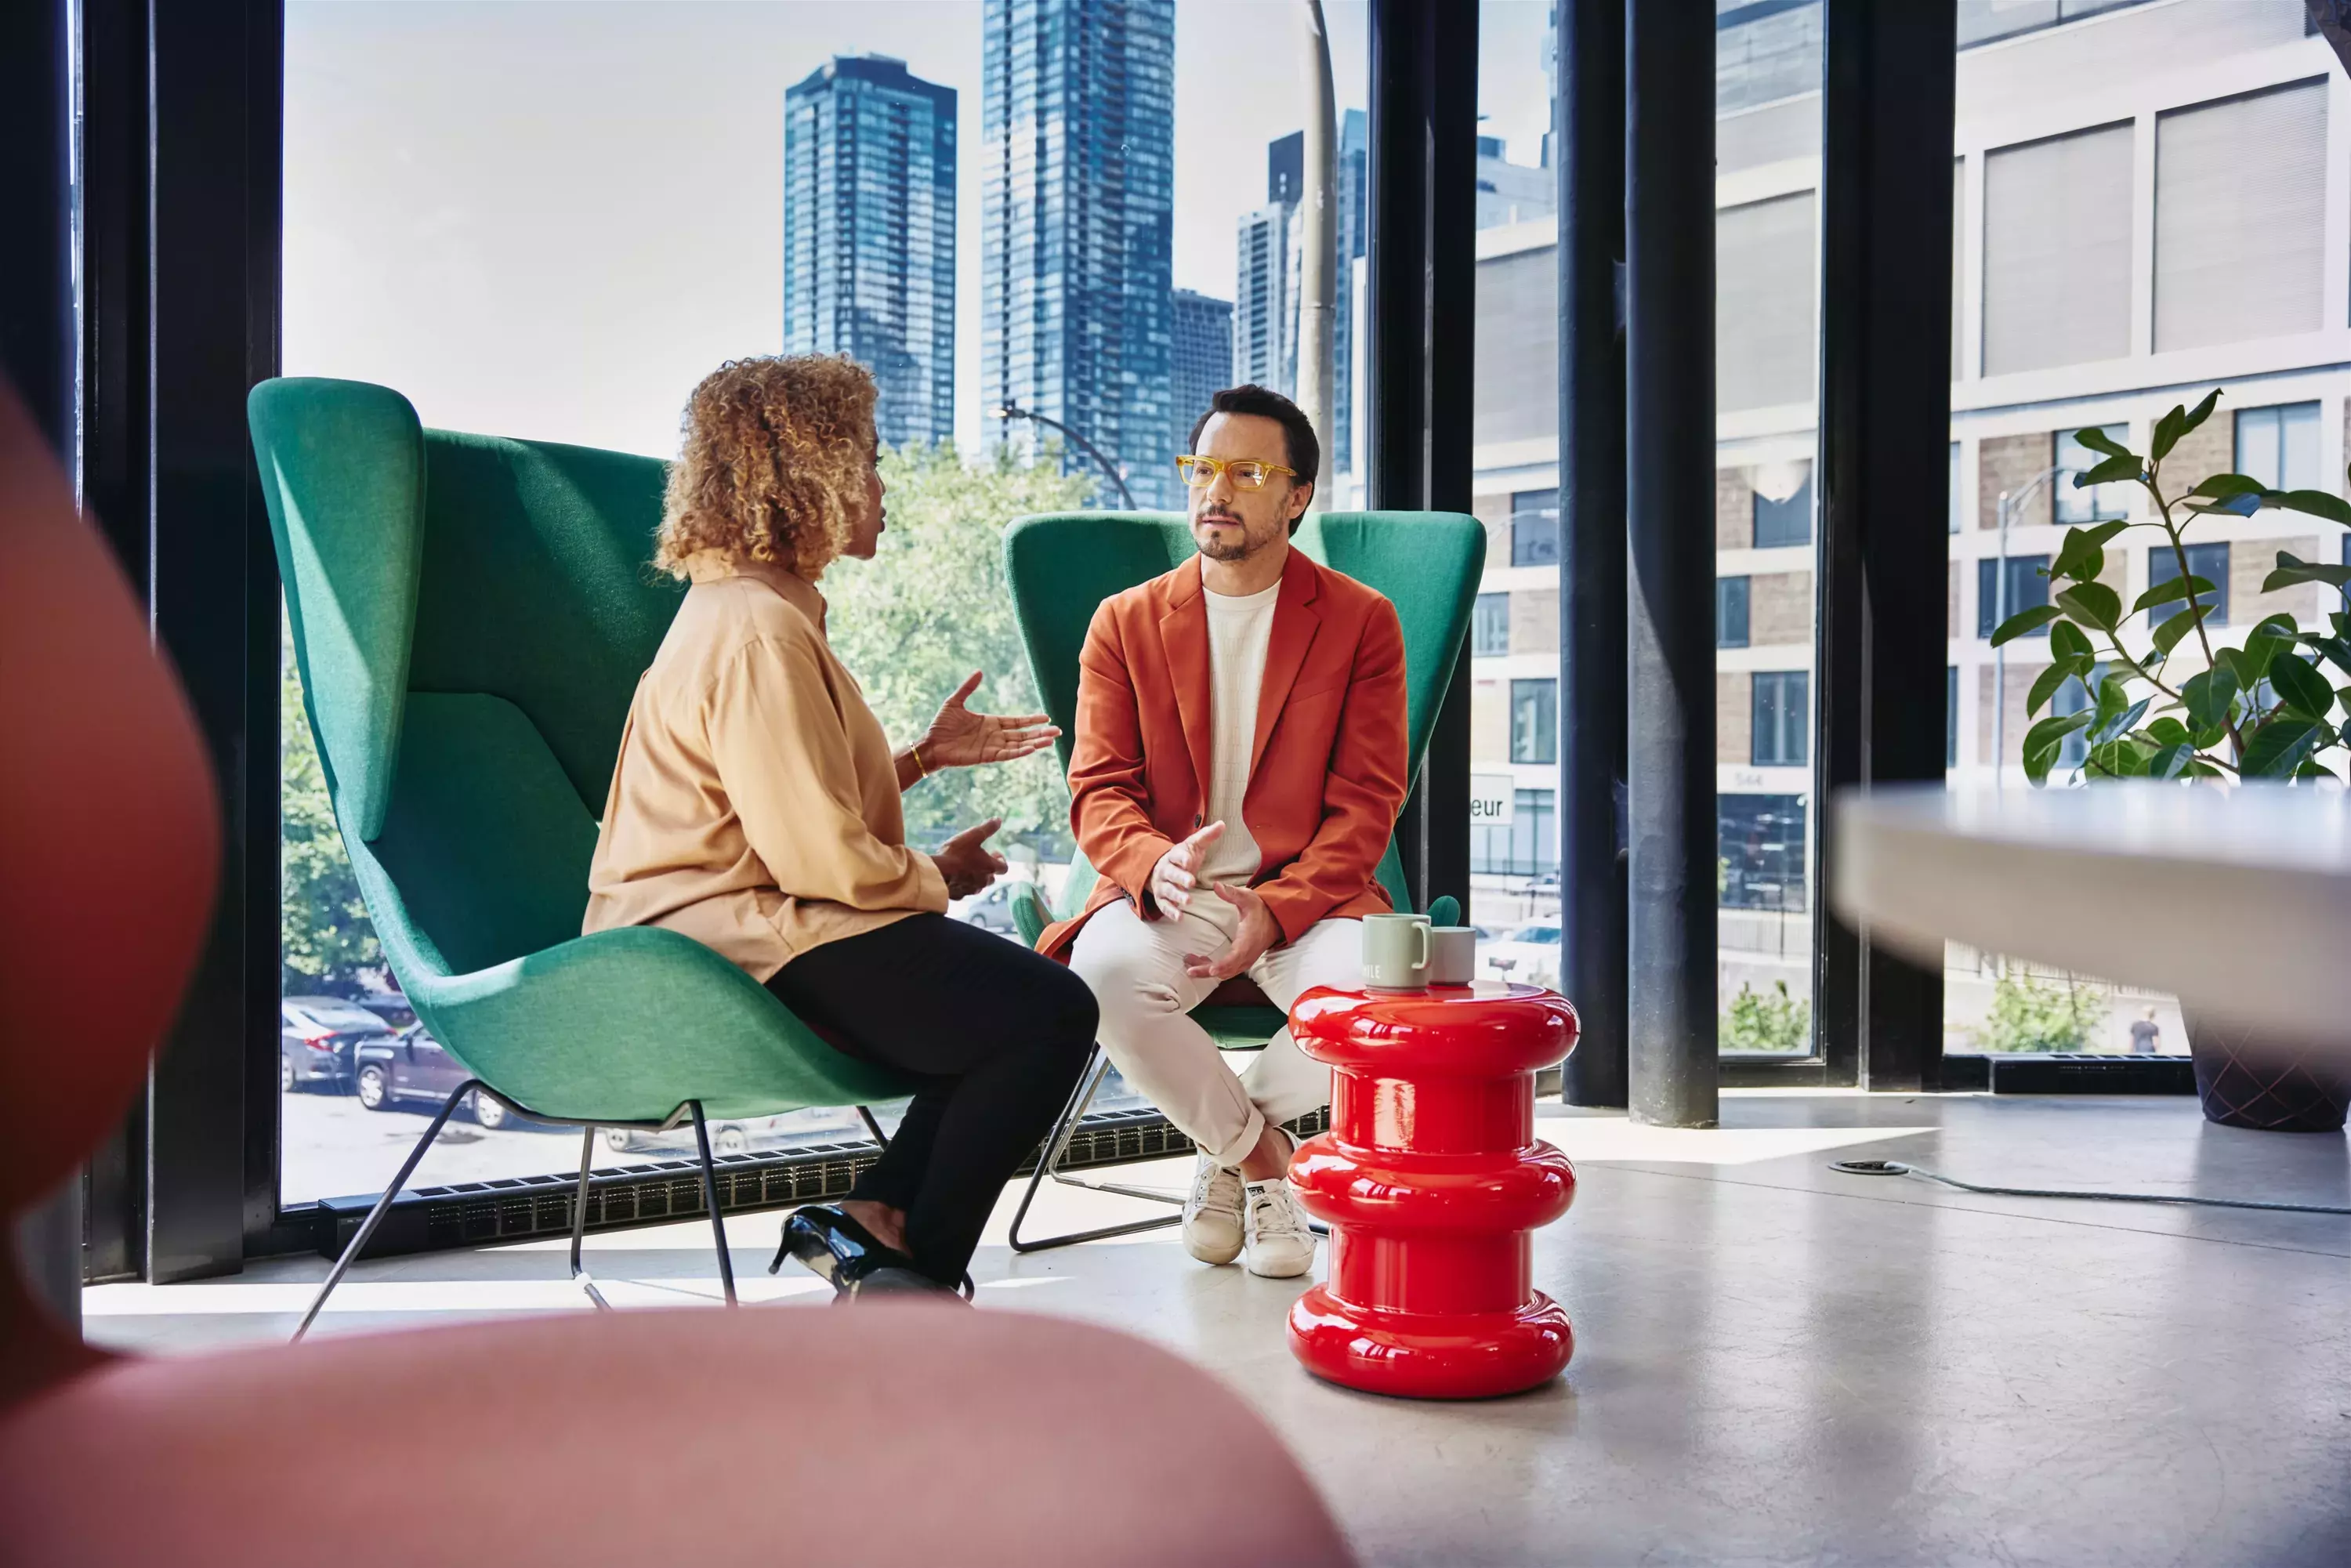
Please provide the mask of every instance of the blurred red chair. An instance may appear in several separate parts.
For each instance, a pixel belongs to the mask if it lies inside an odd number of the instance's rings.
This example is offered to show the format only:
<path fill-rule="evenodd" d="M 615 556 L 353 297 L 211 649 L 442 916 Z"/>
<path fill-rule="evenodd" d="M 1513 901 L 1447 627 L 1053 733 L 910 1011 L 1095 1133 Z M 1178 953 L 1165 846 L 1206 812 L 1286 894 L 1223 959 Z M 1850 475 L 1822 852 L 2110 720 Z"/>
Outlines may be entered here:
<path fill-rule="evenodd" d="M 842 1311 L 674 1311 L 569 1316 L 366 1335 L 172 1360 L 124 1359 L 86 1347 L 49 1321 L 0 1251 L 0 1562 L 32 1563 L 408 1564 L 438 1561 L 643 1564 L 684 1552 L 702 1563 L 1023 1563 L 1081 1552 L 1092 1563 L 1338 1564 L 1352 1561 L 1327 1512 L 1279 1441 L 1233 1394 L 1171 1354 L 1105 1330 L 1040 1317 L 914 1304 Z M 219 848 L 209 769 L 194 725 L 106 547 L 75 517 L 67 489 L 21 408 L 0 388 L 0 1103 L 43 1108 L 16 1121 L 0 1172 L 0 1218 L 17 1215 L 55 1187 L 120 1116 L 172 1014 L 204 936 Z M 96 1014 L 73 1004 L 101 987 L 110 1005 Z M 1072 1498 L 1089 1522 L 1081 1545 L 1071 1533 Z"/>

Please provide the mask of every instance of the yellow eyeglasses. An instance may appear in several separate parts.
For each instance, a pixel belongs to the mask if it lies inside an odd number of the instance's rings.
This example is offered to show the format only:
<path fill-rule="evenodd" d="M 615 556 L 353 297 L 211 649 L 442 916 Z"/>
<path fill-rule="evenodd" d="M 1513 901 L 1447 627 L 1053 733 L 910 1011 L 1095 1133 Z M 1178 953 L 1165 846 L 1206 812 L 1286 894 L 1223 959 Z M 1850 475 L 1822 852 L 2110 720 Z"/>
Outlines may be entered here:
<path fill-rule="evenodd" d="M 1237 489 L 1252 492 L 1260 490 L 1273 475 L 1296 476 L 1297 471 L 1290 467 L 1250 460 L 1223 460 L 1195 455 L 1185 455 L 1176 459 L 1179 474 L 1188 487 L 1204 489 L 1213 485 L 1219 473 L 1228 475 Z"/>

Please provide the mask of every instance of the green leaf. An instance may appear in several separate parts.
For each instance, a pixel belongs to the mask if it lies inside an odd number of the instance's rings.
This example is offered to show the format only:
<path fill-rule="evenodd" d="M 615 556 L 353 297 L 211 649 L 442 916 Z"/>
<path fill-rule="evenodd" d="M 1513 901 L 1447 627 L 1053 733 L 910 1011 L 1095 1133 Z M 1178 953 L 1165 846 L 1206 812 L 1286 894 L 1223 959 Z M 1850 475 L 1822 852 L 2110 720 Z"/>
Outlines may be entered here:
<path fill-rule="evenodd" d="M 2263 504 L 2268 507 L 2293 510 L 2322 517 L 2351 528 L 2351 504 L 2327 492 L 2304 489 L 2289 491 L 2269 491 L 2262 494 Z"/>
<path fill-rule="evenodd" d="M 2189 511 L 2200 515 L 2224 515 L 2248 518 L 2260 510 L 2262 503 L 2261 491 L 2255 491 L 2232 495 L 2218 501 L 2190 501 L 2187 503 Z"/>
<path fill-rule="evenodd" d="M 2104 554 L 2099 542 L 2090 538 L 2088 530 L 2078 528 L 2070 528 L 2059 552 L 2049 570 L 2051 578 L 2068 578 L 2083 581 L 2095 581 L 2101 576 L 2104 563 Z"/>
<path fill-rule="evenodd" d="M 2158 718 L 2148 727 L 2149 735 L 2160 746 L 2187 745 L 2189 738 L 2188 728 L 2178 720 L 2168 716 Z"/>
<path fill-rule="evenodd" d="M 2050 643 L 2053 655 L 2064 658 L 2078 657 L 2086 659 L 2095 656 L 2094 645 L 2084 632 L 2070 622 L 2060 621 L 2051 628 Z"/>
<path fill-rule="evenodd" d="M 2303 561 L 2282 549 L 2276 556 L 2276 569 L 2265 578 L 2261 591 L 2268 592 L 2304 582 L 2324 582 L 2339 590 L 2351 583 L 2351 566 L 2335 566 Z"/>
<path fill-rule="evenodd" d="M 2277 694 L 2288 706 L 2314 719 L 2324 719 L 2334 703 L 2335 692 L 2313 665 L 2293 653 L 2282 653 L 2272 660 L 2266 674 Z"/>
<path fill-rule="evenodd" d="M 2182 436 L 2199 427 L 2209 418 L 2221 394 L 2220 389 L 2215 388 L 2192 410 L 2189 412 L 2179 432 L 2179 435 Z"/>
<path fill-rule="evenodd" d="M 2135 727 L 2148 707 L 2151 699 L 2143 699 L 2112 719 L 2101 723 L 2094 733 L 2092 739 L 2102 742 L 2116 740 Z"/>
<path fill-rule="evenodd" d="M 2089 667 L 2086 659 L 2064 659 L 2053 663 L 2036 678 L 2028 695 L 2028 716 L 2038 712 L 2067 680 L 2086 674 Z"/>
<path fill-rule="evenodd" d="M 2226 667 L 2217 667 L 2194 675 L 2180 688 L 2190 728 L 2199 734 L 2220 728 L 2225 721 L 2231 703 L 2239 691 L 2235 672 Z"/>
<path fill-rule="evenodd" d="M 2126 738 L 2116 738 L 2093 747 L 2089 755 L 2095 768 L 2091 777 L 2106 776 L 2118 779 L 2146 776 L 2149 753 Z"/>
<path fill-rule="evenodd" d="M 2151 635 L 2157 651 L 2167 656 L 2177 644 L 2193 630 L 2197 623 L 2197 617 L 2191 613 L 2180 613 L 2168 618 L 2154 626 Z"/>
<path fill-rule="evenodd" d="M 2149 455 L 2151 461 L 2159 462 L 2168 455 L 2188 427 L 2188 415 L 2184 405 L 2176 405 L 2157 422 L 2152 433 Z"/>
<path fill-rule="evenodd" d="M 2224 498 L 2248 494 L 2258 497 L 2265 489 L 2258 481 L 2241 474 L 2225 473 L 2210 476 L 2188 493 L 2186 498 L 2203 497 Z"/>
<path fill-rule="evenodd" d="M 2248 742 L 2238 766 L 2243 777 L 2283 777 L 2290 774 L 2317 742 L 2324 726 L 2300 716 L 2285 715 L 2265 723 Z"/>
<path fill-rule="evenodd" d="M 2110 456 L 2127 456 L 2132 455 L 2100 427 L 2093 426 L 2077 431 L 2074 434 L 2075 441 L 2083 446 Z"/>
<path fill-rule="evenodd" d="M 2046 747 L 2053 747 L 2068 736 L 2087 727 L 2095 716 L 2086 709 L 2070 715 L 2051 716 L 2038 721 L 2028 732 L 2022 747 L 2028 755 L 2036 749 Z"/>
<path fill-rule="evenodd" d="M 2054 606 L 2043 605 L 2022 612 L 2004 622 L 1994 632 L 1990 644 L 1996 647 L 2031 632 L 2038 628 L 2060 618 L 2062 612 Z"/>
<path fill-rule="evenodd" d="M 2183 770 L 2183 776 L 2188 778 L 2218 779 L 2225 777 L 2223 771 L 2210 763 L 2199 759 L 2190 762 Z"/>
<path fill-rule="evenodd" d="M 2108 457 L 2088 469 L 2075 473 L 2073 482 L 2074 487 L 2079 489 L 2107 483 L 2141 481 L 2145 476 L 2145 467 L 2136 455 L 2126 454 L 2120 456 Z"/>
<path fill-rule="evenodd" d="M 2343 638 L 2306 632 L 2299 634 L 2297 640 L 2306 645 L 2347 674 L 2351 674 L 2351 643 L 2346 643 Z"/>
<path fill-rule="evenodd" d="M 2179 777 L 2194 755 L 2192 747 L 2184 743 L 2172 743 L 2163 747 L 2149 758 L 2147 768 L 2149 776 L 2161 779 L 2170 779 Z"/>
<path fill-rule="evenodd" d="M 2249 631 L 2239 662 L 2241 689 L 2249 690 L 2265 675 L 2272 661 L 2279 652 L 2289 649 L 2298 634 L 2294 618 L 2282 612 L 2265 618 Z"/>
<path fill-rule="evenodd" d="M 2187 598 L 2191 594 L 2204 594 L 2215 591 L 2215 585 L 2206 579 L 2191 575 L 2185 578 L 2175 578 L 2156 585 L 2138 597 L 2132 606 L 2133 613 Z"/>
<path fill-rule="evenodd" d="M 2122 614 L 2119 595 L 2102 583 L 2085 582 L 2058 593 L 2055 601 L 2075 619 L 2102 630 L 2111 632 L 2118 626 Z"/>
<path fill-rule="evenodd" d="M 2313 758 L 2305 758 L 2296 768 L 2293 776 L 2296 779 L 2323 779 L 2341 782 L 2335 773 Z"/>

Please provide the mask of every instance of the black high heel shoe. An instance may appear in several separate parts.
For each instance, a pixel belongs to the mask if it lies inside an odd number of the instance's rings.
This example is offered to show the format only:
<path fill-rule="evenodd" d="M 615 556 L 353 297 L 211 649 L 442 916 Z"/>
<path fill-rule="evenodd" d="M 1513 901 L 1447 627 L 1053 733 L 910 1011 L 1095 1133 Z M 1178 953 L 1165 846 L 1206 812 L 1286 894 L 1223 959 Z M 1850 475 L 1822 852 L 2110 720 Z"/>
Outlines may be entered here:
<path fill-rule="evenodd" d="M 854 1294 L 866 1278 L 880 1270 L 914 1272 L 912 1259 L 884 1244 L 846 1212 L 829 1204 L 800 1207 L 785 1221 L 778 1250 L 768 1271 L 776 1274 L 788 1256 L 798 1260 L 843 1295 Z"/>

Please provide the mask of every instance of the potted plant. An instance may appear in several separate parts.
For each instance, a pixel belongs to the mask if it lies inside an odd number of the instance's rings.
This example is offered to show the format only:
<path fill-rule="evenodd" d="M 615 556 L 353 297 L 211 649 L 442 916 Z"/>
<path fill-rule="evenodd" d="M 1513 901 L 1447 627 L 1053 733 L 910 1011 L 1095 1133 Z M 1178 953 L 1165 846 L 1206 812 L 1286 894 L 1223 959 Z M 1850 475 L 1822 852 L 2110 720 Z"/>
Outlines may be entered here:
<path fill-rule="evenodd" d="M 2052 601 L 2011 615 L 1994 631 L 1993 646 L 2046 629 L 2052 660 L 2028 693 L 2028 717 L 2054 704 L 2061 691 L 2079 690 L 2088 700 L 2075 711 L 2038 718 L 2023 739 L 2023 767 L 2035 786 L 2046 786 L 2076 736 L 2080 746 L 2064 776 L 2081 783 L 2126 779 L 2228 786 L 2246 780 L 2342 781 L 2351 749 L 2351 567 L 2304 561 L 2281 550 L 2262 592 L 2316 582 L 2333 591 L 2339 606 L 2311 628 L 2283 612 L 2261 619 L 2236 647 L 2215 645 L 2208 621 L 2215 584 L 2190 571 L 2188 534 L 2205 517 L 2247 517 L 2264 508 L 2299 512 L 2351 528 L 2351 504 L 2325 491 L 2272 489 L 2243 475 L 2223 472 L 2186 482 L 2163 471 L 2179 441 L 2210 417 L 2221 395 L 2217 389 L 2192 409 L 2179 404 L 2156 422 L 2144 456 L 2093 427 L 2075 437 L 2103 460 L 2074 478 L 2076 488 L 2124 481 L 2141 486 L 2148 503 L 2144 517 L 2070 528 L 2048 569 Z M 2341 1129 L 2350 1088 L 2339 1070 L 2312 1069 L 2302 1053 L 2210 1019 L 2189 1019 L 2190 1047 L 2205 1113 L 2217 1123 L 2283 1130 Z M 2143 591 L 2128 607 L 2105 577 L 2108 542 L 2136 528 L 2159 531 L 2176 565 L 2175 576 Z"/>

